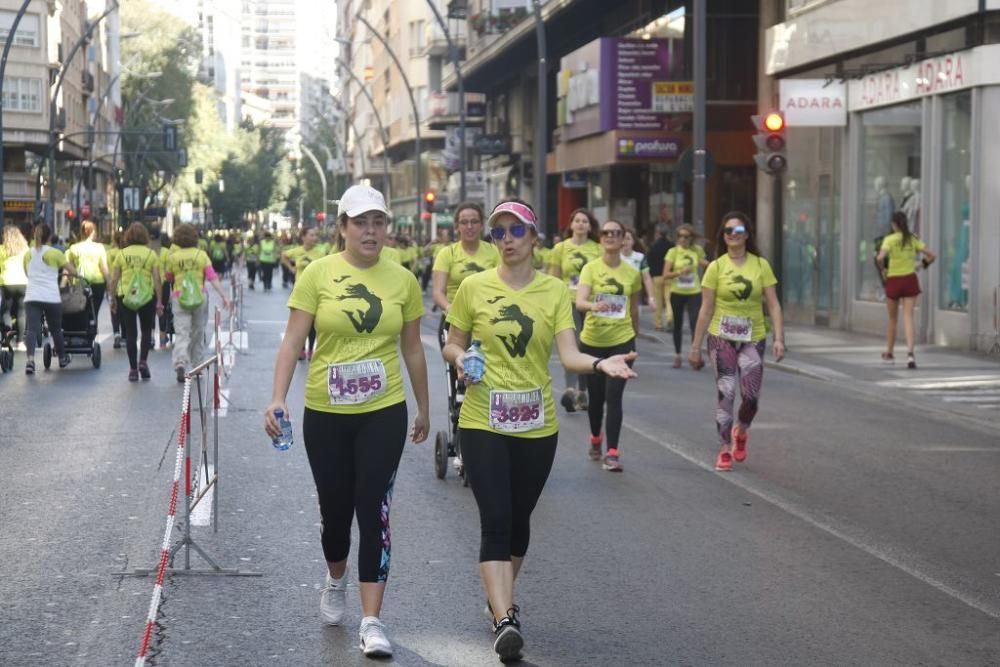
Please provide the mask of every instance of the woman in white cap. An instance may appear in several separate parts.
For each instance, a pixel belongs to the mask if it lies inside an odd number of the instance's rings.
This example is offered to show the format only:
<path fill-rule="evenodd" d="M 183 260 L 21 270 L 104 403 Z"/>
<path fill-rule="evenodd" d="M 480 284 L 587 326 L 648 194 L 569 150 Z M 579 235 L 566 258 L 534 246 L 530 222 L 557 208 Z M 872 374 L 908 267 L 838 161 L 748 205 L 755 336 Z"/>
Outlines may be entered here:
<path fill-rule="evenodd" d="M 302 435 L 318 493 L 322 522 L 322 544 L 328 570 L 321 598 L 321 616 L 327 624 L 340 625 L 346 617 L 347 566 L 353 516 L 358 515 L 358 574 L 363 617 L 360 626 L 360 647 L 367 656 L 390 656 L 393 651 L 380 616 L 391 557 L 389 514 L 394 481 L 407 434 L 407 410 L 400 360 L 405 363 L 418 407 L 410 433 L 413 442 L 424 442 L 429 431 L 427 373 L 419 326 L 424 311 L 420 289 L 414 274 L 398 264 L 379 258 L 389 225 L 389 213 L 382 194 L 369 186 L 354 185 L 341 196 L 337 225 L 344 244 L 343 251 L 311 262 L 298 277 L 288 302 L 290 313 L 276 363 L 271 403 L 265 412 L 265 430 L 274 439 L 282 433 L 274 410 L 289 414 L 286 398 L 300 349 L 314 325 L 318 338 L 306 381 Z"/>
<path fill-rule="evenodd" d="M 570 292 L 559 278 L 540 273 L 533 266 L 533 242 L 537 235 L 535 212 L 522 200 L 507 200 L 497 205 L 489 218 L 490 233 L 500 252 L 500 266 L 468 277 L 460 285 L 448 315 L 450 330 L 443 354 L 463 378 L 465 351 L 472 338 L 480 341 L 486 369 L 480 380 L 466 379 L 467 391 L 458 420 L 466 469 L 480 512 L 481 526 L 480 571 L 488 597 L 488 611 L 494 624 L 494 649 L 503 661 L 517 659 L 523 646 L 517 607 L 514 603 L 514 582 L 528 547 L 531 516 L 554 461 L 558 430 L 548 363 L 554 341 L 564 368 L 577 374 L 601 373 L 620 378 L 636 377 L 628 363 L 636 358 L 636 353 L 600 358 L 581 353 L 577 347 Z"/>

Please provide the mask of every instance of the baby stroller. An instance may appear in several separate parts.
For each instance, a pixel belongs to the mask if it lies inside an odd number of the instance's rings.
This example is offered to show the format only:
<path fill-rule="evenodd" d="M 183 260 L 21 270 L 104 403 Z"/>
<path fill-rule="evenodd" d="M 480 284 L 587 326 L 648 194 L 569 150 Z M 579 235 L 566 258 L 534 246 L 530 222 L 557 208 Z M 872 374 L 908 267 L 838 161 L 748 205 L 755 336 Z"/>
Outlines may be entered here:
<path fill-rule="evenodd" d="M 446 477 L 449 457 L 455 457 L 456 470 L 464 486 L 468 486 L 469 482 L 464 469 L 461 454 L 461 441 L 458 425 L 461 407 L 464 399 L 465 389 L 464 384 L 458 382 L 456 370 L 449 363 L 445 367 L 448 404 L 448 417 L 449 431 L 438 431 L 436 436 L 434 452 L 435 460 L 435 470 L 438 480 Z M 442 317 L 442 323 L 439 329 L 439 342 L 442 350 L 447 340 L 447 328 Z"/>
<path fill-rule="evenodd" d="M 12 371 L 14 362 L 14 341 L 16 337 L 16 325 L 8 326 L 4 321 L 3 315 L 4 307 L 2 292 L 0 290 L 0 373 L 6 373 Z"/>
<path fill-rule="evenodd" d="M 90 358 L 94 369 L 99 368 L 101 364 L 101 351 L 100 344 L 96 342 L 97 326 L 92 290 L 88 282 L 80 277 L 67 277 L 60 288 L 63 310 L 62 327 L 66 354 L 86 355 Z M 46 370 L 50 368 L 53 352 L 51 342 L 46 340 L 43 347 L 43 365 Z"/>

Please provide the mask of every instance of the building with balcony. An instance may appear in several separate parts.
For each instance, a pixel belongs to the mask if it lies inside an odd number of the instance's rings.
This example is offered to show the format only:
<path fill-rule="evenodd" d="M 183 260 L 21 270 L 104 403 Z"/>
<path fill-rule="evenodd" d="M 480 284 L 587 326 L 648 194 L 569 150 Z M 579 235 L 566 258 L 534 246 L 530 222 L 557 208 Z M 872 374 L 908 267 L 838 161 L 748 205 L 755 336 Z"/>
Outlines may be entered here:
<path fill-rule="evenodd" d="M 345 113 L 361 135 L 355 135 L 350 123 L 345 121 L 348 150 L 353 156 L 354 179 L 368 178 L 389 196 L 397 227 L 417 229 L 421 206 L 421 194 L 416 191 L 416 138 L 419 120 L 421 147 L 421 190 L 446 194 L 448 183 L 445 125 L 432 123 L 432 118 L 447 112 L 447 100 L 443 109 L 439 103 L 443 66 L 448 54 L 444 35 L 426 2 L 391 2 L 387 0 L 338 0 L 340 59 L 347 69 L 341 68 L 338 85 Z M 381 36 L 398 59 L 409 83 L 409 88 L 387 49 L 356 16 L 360 14 Z M 449 30 L 458 46 L 464 48 L 464 22 L 448 19 Z M 388 160 L 391 182 L 384 184 L 384 167 Z M 435 0 L 442 15 L 447 13 L 446 1 Z M 374 103 L 374 109 L 360 89 L 363 84 Z M 379 124 L 380 119 L 385 132 L 384 144 Z M 419 233 L 427 234 L 426 224 Z"/>
<path fill-rule="evenodd" d="M 786 316 L 795 321 L 870 332 L 885 331 L 885 294 L 873 258 L 882 237 L 889 233 L 889 215 L 902 210 L 910 228 L 938 254 L 939 260 L 919 275 L 922 290 L 916 320 L 919 340 L 966 349 L 989 350 L 996 342 L 997 301 L 1000 282 L 1000 229 L 992 217 L 1000 202 L 1000 187 L 994 178 L 1000 159 L 1000 134 L 991 131 L 1000 112 L 1000 1 L 885 0 L 876 4 L 859 0 L 766 0 L 761 3 L 764 35 L 760 73 L 760 106 L 777 106 L 786 113 L 788 169 L 776 178 L 760 176 L 758 218 L 776 232 Z"/>
<path fill-rule="evenodd" d="M 551 231 L 567 227 L 571 210 L 581 206 L 593 210 L 600 219 L 614 218 L 635 226 L 641 236 L 649 236 L 656 223 L 690 222 L 690 165 L 684 157 L 691 145 L 693 98 L 691 0 L 550 0 L 540 5 L 546 32 L 547 99 L 543 101 L 544 114 L 538 114 L 538 55 L 534 18 L 520 1 L 508 0 L 469 0 L 463 3 L 468 19 L 468 59 L 462 64 L 466 90 L 486 94 L 484 135 L 474 143 L 473 156 L 485 181 L 487 205 L 509 195 L 537 201 L 533 186 L 536 123 L 544 123 L 547 210 L 540 212 Z M 755 174 L 749 117 L 756 110 L 759 18 L 757 3 L 734 0 L 708 0 L 707 143 L 713 166 L 708 177 L 705 234 L 711 237 L 724 210 L 755 208 Z M 458 85 L 455 72 L 448 66 L 442 88 L 453 93 Z"/>
<path fill-rule="evenodd" d="M 118 127 L 115 112 L 121 101 L 113 78 L 118 74 L 118 17 L 113 13 L 94 29 L 89 40 L 73 51 L 88 26 L 106 8 L 100 0 L 90 6 L 78 0 L 53 3 L 39 0 L 30 4 L 14 36 L 3 84 L 4 221 L 29 223 L 35 219 L 37 201 L 46 202 L 49 188 L 55 188 L 55 233 L 66 237 L 84 215 L 99 217 L 110 202 L 112 162 L 107 153 L 107 136 L 96 132 L 112 132 Z M 14 0 L 0 0 L 0 37 L 7 37 L 21 3 Z M 55 182 L 50 182 L 43 164 L 49 152 L 51 119 L 57 136 L 53 149 L 57 167 Z M 98 158 L 89 169 L 88 157 Z M 54 84 L 61 79 L 57 93 Z"/>

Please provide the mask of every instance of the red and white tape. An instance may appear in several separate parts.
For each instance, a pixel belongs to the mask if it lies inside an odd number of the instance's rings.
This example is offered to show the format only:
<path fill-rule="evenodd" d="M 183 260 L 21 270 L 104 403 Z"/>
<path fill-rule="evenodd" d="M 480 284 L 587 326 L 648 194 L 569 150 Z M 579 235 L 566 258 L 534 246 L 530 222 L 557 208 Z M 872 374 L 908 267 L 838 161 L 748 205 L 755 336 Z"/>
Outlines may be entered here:
<path fill-rule="evenodd" d="M 170 549 L 169 541 L 175 521 L 177 504 L 180 487 L 180 478 L 184 463 L 186 446 L 190 423 L 190 405 L 191 379 L 187 378 L 184 385 L 182 404 L 182 409 L 174 474 L 170 492 L 167 518 L 157 570 L 157 574 L 140 648 L 135 664 L 136 667 L 141 667 L 145 665 L 162 595 L 162 591 Z"/>

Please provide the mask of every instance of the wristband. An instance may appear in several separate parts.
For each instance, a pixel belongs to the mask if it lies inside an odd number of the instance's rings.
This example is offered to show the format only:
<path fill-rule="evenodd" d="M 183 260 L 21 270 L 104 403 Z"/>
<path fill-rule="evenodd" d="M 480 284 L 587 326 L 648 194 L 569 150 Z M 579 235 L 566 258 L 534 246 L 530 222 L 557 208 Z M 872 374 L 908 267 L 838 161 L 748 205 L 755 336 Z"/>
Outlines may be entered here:
<path fill-rule="evenodd" d="M 596 358 L 593 363 L 592 366 L 593 370 L 595 374 L 603 374 L 603 370 L 602 372 L 598 367 L 600 362 L 604 360 L 603 358 Z"/>

